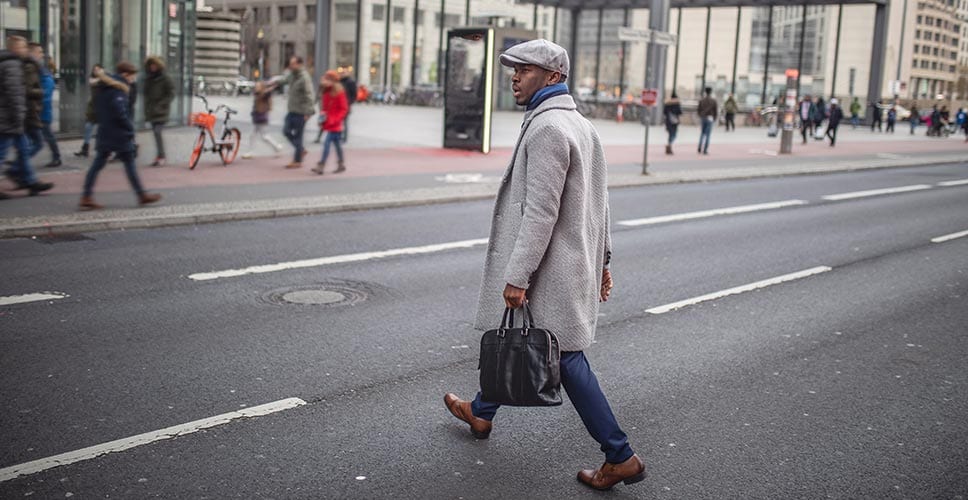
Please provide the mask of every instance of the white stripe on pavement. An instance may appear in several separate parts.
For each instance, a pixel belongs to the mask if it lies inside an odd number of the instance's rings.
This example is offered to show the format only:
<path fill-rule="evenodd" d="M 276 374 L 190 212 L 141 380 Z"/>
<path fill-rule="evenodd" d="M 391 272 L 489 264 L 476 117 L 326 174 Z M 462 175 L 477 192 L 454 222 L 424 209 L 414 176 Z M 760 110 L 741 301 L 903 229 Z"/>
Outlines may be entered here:
<path fill-rule="evenodd" d="M 881 195 L 923 190 L 932 188 L 932 186 L 923 184 L 913 185 L 890 188 L 878 189 L 844 193 L 822 196 L 824 200 L 835 201 Z"/>
<path fill-rule="evenodd" d="M 782 208 L 791 206 L 804 205 L 809 203 L 803 200 L 787 200 L 783 201 L 741 206 L 723 208 L 653 217 L 621 221 L 616 223 L 625 226 L 638 226 L 693 219 L 758 211 Z"/>
<path fill-rule="evenodd" d="M 961 180 L 956 180 L 939 182 L 937 185 L 942 187 L 946 187 L 964 185 L 968 184 L 968 179 L 959 179 Z"/>
<path fill-rule="evenodd" d="M 813 268 L 764 280 L 704 295 L 664 305 L 646 310 L 647 313 L 656 314 L 662 314 L 687 306 L 699 303 L 745 292 L 811 276 L 832 270 L 832 267 L 822 266 L 818 266 Z"/>
<path fill-rule="evenodd" d="M 231 412 L 114 441 L 54 456 L 0 469 L 0 482 L 43 471 L 52 468 L 95 458 L 109 453 L 118 452 L 157 441 L 190 434 L 200 430 L 226 424 L 235 419 L 257 417 L 297 407 L 307 403 L 300 398 L 289 398 L 275 402 Z"/>
<path fill-rule="evenodd" d="M 328 265 L 372 260 L 404 255 L 415 255 L 439 252 L 453 249 L 468 248 L 488 243 L 488 238 L 461 241 L 423 246 L 394 249 L 384 251 L 368 252 L 335 256 L 265 265 L 255 266 L 239 269 L 192 274 L 187 277 L 193 280 L 200 281 L 239 276 L 274 272 L 293 269 L 323 266 Z"/>
<path fill-rule="evenodd" d="M 40 293 L 33 293 L 21 295 L 0 297 L 0 306 L 2 306 L 40 301 L 63 299 L 70 296 L 68 294 L 60 292 L 42 292 Z"/>
<path fill-rule="evenodd" d="M 968 230 L 964 231 L 958 232 L 930 239 L 934 243 L 940 243 L 952 240 L 963 237 L 968 236 Z"/>

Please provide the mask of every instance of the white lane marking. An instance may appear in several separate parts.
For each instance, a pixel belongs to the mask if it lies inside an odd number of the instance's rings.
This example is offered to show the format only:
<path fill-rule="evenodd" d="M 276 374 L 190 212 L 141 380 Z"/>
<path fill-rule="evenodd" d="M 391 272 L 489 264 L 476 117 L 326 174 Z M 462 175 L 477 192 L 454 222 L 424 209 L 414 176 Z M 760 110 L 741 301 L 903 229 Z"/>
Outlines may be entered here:
<path fill-rule="evenodd" d="M 968 179 L 959 179 L 961 180 L 956 180 L 939 182 L 937 185 L 941 187 L 946 187 L 964 185 L 968 184 Z"/>
<path fill-rule="evenodd" d="M 667 222 L 693 219 L 724 215 L 743 213 L 763 210 L 767 210 L 799 205 L 804 205 L 809 203 L 803 200 L 787 200 L 783 201 L 741 206 L 723 208 L 653 217 L 647 218 L 620 221 L 616 223 L 625 226 L 637 226 L 655 224 Z"/>
<path fill-rule="evenodd" d="M 835 201 L 881 195 L 923 190 L 932 188 L 932 186 L 923 184 L 913 185 L 890 188 L 878 189 L 852 192 L 821 196 L 824 200 Z"/>
<path fill-rule="evenodd" d="M 645 310 L 647 313 L 656 314 L 662 314 L 687 306 L 697 304 L 703 302 L 758 289 L 830 271 L 833 268 L 826 266 L 819 266 L 813 268 L 768 279 L 688 299 Z"/>
<path fill-rule="evenodd" d="M 327 257 L 265 265 L 254 266 L 240 269 L 191 274 L 187 277 L 193 280 L 200 281 L 239 276 L 274 272 L 293 269 L 323 266 L 328 265 L 372 260 L 404 255 L 418 255 L 439 252 L 453 249 L 468 248 L 485 244 L 489 241 L 486 238 L 422 246 L 394 249 L 383 251 L 368 252 Z"/>
<path fill-rule="evenodd" d="M 70 297 L 68 294 L 60 292 L 40 292 L 21 295 L 0 297 L 0 306 L 4 306 L 9 305 L 39 301 L 54 300 Z"/>
<path fill-rule="evenodd" d="M 0 469 L 0 482 L 4 482 L 15 478 L 40 472 L 48 469 L 91 459 L 110 453 L 118 452 L 157 441 L 190 434 L 200 430 L 225 424 L 236 419 L 258 417 L 305 405 L 306 402 L 298 398 L 289 398 L 283 400 L 227 413 L 117 440 L 29 462 Z"/>
<path fill-rule="evenodd" d="M 968 230 L 964 231 L 958 232 L 930 239 L 934 243 L 940 243 L 967 236 L 968 236 Z"/>

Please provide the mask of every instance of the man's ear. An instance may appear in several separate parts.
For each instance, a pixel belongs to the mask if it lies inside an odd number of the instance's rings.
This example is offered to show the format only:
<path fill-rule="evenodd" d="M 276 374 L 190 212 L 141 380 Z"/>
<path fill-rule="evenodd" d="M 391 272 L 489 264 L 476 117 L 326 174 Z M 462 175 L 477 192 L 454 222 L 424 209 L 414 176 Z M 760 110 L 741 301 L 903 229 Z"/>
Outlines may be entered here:
<path fill-rule="evenodd" d="M 556 72 L 551 72 L 549 75 L 549 82 L 547 83 L 554 84 L 560 83 L 561 79 L 561 75 L 562 76 L 560 72 L 554 71 Z"/>

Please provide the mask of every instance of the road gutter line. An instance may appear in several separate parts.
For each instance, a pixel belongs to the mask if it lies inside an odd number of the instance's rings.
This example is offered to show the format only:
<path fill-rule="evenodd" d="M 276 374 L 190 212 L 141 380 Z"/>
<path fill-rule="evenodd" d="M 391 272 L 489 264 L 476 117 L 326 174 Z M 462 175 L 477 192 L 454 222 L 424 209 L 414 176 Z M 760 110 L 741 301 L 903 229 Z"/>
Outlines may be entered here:
<path fill-rule="evenodd" d="M 959 179 L 961 180 L 956 180 L 939 182 L 937 185 L 941 187 L 947 187 L 964 185 L 968 185 L 968 179 Z"/>
<path fill-rule="evenodd" d="M 826 266 L 820 266 L 768 279 L 696 297 L 645 310 L 647 313 L 656 314 L 661 314 L 699 303 L 754 290 L 778 284 L 795 280 L 830 271 L 833 268 Z"/>
<path fill-rule="evenodd" d="M 106 454 L 118 452 L 157 441 L 190 434 L 205 429 L 225 424 L 237 419 L 263 416 L 301 406 L 307 403 L 300 398 L 289 398 L 270 403 L 227 413 L 113 441 L 29 462 L 0 469 L 0 483 L 19 477 L 36 473 L 49 469 L 95 458 Z"/>
<path fill-rule="evenodd" d="M 890 188 L 878 189 L 852 192 L 829 195 L 822 196 L 823 200 L 835 201 L 858 198 L 915 191 L 929 189 L 933 186 L 922 184 L 918 185 L 913 185 Z"/>
<path fill-rule="evenodd" d="M 809 203 L 803 200 L 787 200 L 783 201 L 731 207 L 676 214 L 646 218 L 621 221 L 616 223 L 623 226 L 638 226 L 656 224 L 668 222 L 694 219 L 710 217 L 722 215 L 727 215 L 782 208 L 791 206 L 804 205 Z"/>
<path fill-rule="evenodd" d="M 254 266 L 239 269 L 190 274 L 188 278 L 197 281 L 203 281 L 254 274 L 267 273 L 293 269 L 324 266 L 328 265 L 373 260 L 404 255 L 417 255 L 433 253 L 455 249 L 464 249 L 486 244 L 488 239 L 484 238 L 415 247 L 411 247 L 372 252 L 367 252 L 287 262 L 275 264 Z"/>
<path fill-rule="evenodd" d="M 4 306 L 25 303 L 40 301 L 44 301 L 61 299 L 69 297 L 68 294 L 60 292 L 40 292 L 21 295 L 9 296 L 0 297 L 0 306 Z"/>
<path fill-rule="evenodd" d="M 968 236 L 968 230 L 964 231 L 958 232 L 930 239 L 934 243 L 940 243 L 956 239 L 963 237 Z"/>

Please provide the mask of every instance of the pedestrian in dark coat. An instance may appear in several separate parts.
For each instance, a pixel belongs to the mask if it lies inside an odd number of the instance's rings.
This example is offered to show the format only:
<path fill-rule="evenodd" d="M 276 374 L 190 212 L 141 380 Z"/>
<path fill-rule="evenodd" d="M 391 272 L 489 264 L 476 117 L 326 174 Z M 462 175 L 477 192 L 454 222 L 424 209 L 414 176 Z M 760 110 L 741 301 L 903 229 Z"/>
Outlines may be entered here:
<path fill-rule="evenodd" d="M 348 140 L 349 118 L 354 104 L 355 104 L 358 90 L 357 83 L 352 77 L 349 71 L 345 69 L 340 69 L 339 74 L 341 75 L 340 82 L 344 89 L 347 97 L 347 101 L 348 105 L 346 118 L 344 119 L 342 135 L 342 141 L 344 144 Z"/>
<path fill-rule="evenodd" d="M 802 143 L 806 144 L 809 136 L 813 128 L 814 123 L 813 118 L 815 116 L 816 110 L 815 105 L 810 95 L 805 95 L 798 105 L 798 115 L 800 119 L 802 139 Z"/>
<path fill-rule="evenodd" d="M 52 159 L 44 167 L 57 167 L 62 165 L 61 156 L 58 144 L 52 130 L 53 112 L 53 95 L 56 89 L 56 83 L 52 73 L 46 62 L 43 46 L 38 43 L 29 43 L 31 56 L 38 64 L 41 89 L 43 93 L 41 113 L 40 117 L 41 123 L 40 133 L 42 141 L 35 138 L 38 152 L 43 143 L 46 143 L 51 151 Z"/>
<path fill-rule="evenodd" d="M 676 92 L 673 92 L 669 100 L 664 104 L 663 113 L 664 121 L 668 134 L 668 141 L 666 147 L 666 154 L 673 155 L 672 147 L 676 138 L 682 112 L 681 105 Z"/>
<path fill-rule="evenodd" d="M 162 132 L 169 119 L 171 104 L 175 96 L 173 80 L 166 74 L 164 62 L 158 57 L 152 56 L 146 59 L 144 66 L 146 73 L 144 84 L 144 103 L 145 121 L 151 124 L 156 146 L 157 153 L 154 161 L 150 166 L 159 167 L 165 165 L 166 157 Z"/>
<path fill-rule="evenodd" d="M 25 132 L 28 119 L 27 87 L 24 74 L 25 66 L 24 59 L 28 57 L 27 40 L 19 36 L 9 36 L 6 41 L 6 49 L 0 52 L 0 84 L 3 90 L 0 94 L 0 161 L 5 158 L 10 147 L 13 146 L 17 151 L 17 157 L 13 165 L 5 174 L 19 189 L 28 189 L 31 196 L 50 189 L 54 184 L 39 181 L 29 163 L 30 153 L 30 144 Z M 7 198 L 4 193 L 0 199 Z"/>
<path fill-rule="evenodd" d="M 698 150 L 701 154 L 708 155 L 708 149 L 712 130 L 718 115 L 718 108 L 716 100 L 712 96 L 712 88 L 706 87 L 704 91 L 705 95 L 699 102 L 697 111 L 701 122 L 701 132 Z"/>
<path fill-rule="evenodd" d="M 142 186 L 136 170 L 135 159 L 135 129 L 131 118 L 128 94 L 137 74 L 137 69 L 131 62 L 123 61 L 116 66 L 117 74 L 111 75 L 101 71 L 98 75 L 100 81 L 95 95 L 94 104 L 98 125 L 96 141 L 96 156 L 85 178 L 84 191 L 80 201 L 80 208 L 84 210 L 99 209 L 104 207 L 93 200 L 93 189 L 97 176 L 106 164 L 110 154 L 114 153 L 119 160 L 123 162 L 127 177 L 142 206 L 160 200 L 161 195 L 146 192 Z"/>
<path fill-rule="evenodd" d="M 836 98 L 832 98 L 830 101 L 830 105 L 827 130 L 825 134 L 830 140 L 830 146 L 833 147 L 836 141 L 836 136 L 838 127 L 844 116 L 843 112 Z"/>
<path fill-rule="evenodd" d="M 814 110 L 813 117 L 813 121 L 815 134 L 820 131 L 823 124 L 827 117 L 827 108 L 824 99 L 821 97 L 817 99 L 817 101 Z M 823 140 L 823 135 L 818 138 Z"/>
<path fill-rule="evenodd" d="M 586 427 L 607 457 L 600 469 L 579 471 L 578 480 L 594 489 L 608 489 L 619 482 L 634 483 L 645 478 L 645 466 L 631 448 L 583 352 L 593 343 L 600 301 L 608 300 L 613 282 L 608 268 L 611 251 L 607 183 L 607 166 L 601 140 L 593 125 L 579 113 L 565 82 L 570 66 L 566 50 L 541 38 L 515 45 L 500 55 L 501 64 L 515 68 L 511 81 L 516 104 L 527 107 L 516 148 L 496 196 L 475 327 L 482 330 L 495 327 L 506 308 L 519 308 L 527 301 L 538 324 L 558 334 L 561 349 L 560 366 L 561 382 Z M 471 432 L 480 439 L 488 438 L 499 404 L 484 401 L 480 393 L 471 401 L 464 401 L 451 392 L 444 396 L 445 405 L 454 416 L 470 425 Z"/>
<path fill-rule="evenodd" d="M 735 115 L 738 113 L 739 109 L 738 105 L 733 95 L 730 93 L 724 104 L 725 120 L 725 127 L 727 132 L 731 130 L 735 131 Z"/>

